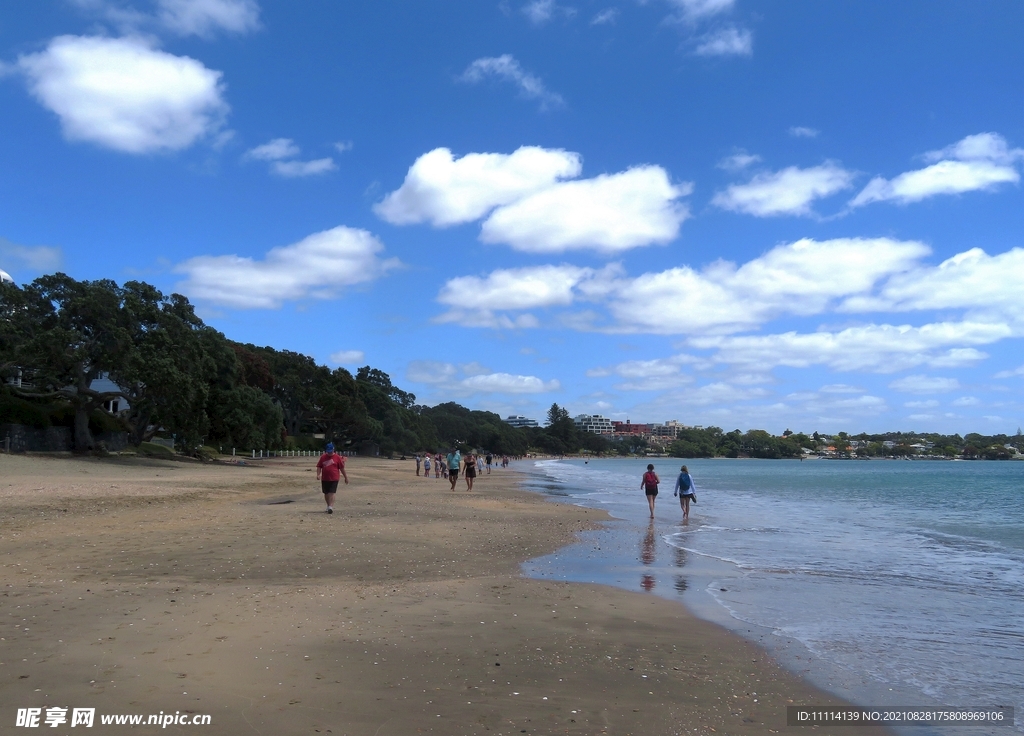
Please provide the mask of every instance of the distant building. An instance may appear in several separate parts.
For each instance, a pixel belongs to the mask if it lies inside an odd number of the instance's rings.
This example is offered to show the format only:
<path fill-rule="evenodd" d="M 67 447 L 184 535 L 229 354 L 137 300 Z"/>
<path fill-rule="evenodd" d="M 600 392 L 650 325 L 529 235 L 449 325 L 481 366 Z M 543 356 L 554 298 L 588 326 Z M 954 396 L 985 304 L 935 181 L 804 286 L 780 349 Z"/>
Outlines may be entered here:
<path fill-rule="evenodd" d="M 590 415 L 582 414 L 575 417 L 573 421 L 577 430 L 589 432 L 602 435 L 610 435 L 614 433 L 612 422 L 607 418 L 600 415 Z"/>
<path fill-rule="evenodd" d="M 509 415 L 504 421 L 514 427 L 538 427 L 539 425 L 537 421 L 523 416 L 513 415 Z"/>
<path fill-rule="evenodd" d="M 651 434 L 654 437 L 673 440 L 677 438 L 680 430 L 685 426 L 674 420 L 670 420 L 662 424 L 650 424 Z"/>
<path fill-rule="evenodd" d="M 629 436 L 646 437 L 651 435 L 651 425 L 645 424 L 633 424 L 627 419 L 625 423 L 617 421 L 612 422 L 614 434 L 618 436 Z"/>

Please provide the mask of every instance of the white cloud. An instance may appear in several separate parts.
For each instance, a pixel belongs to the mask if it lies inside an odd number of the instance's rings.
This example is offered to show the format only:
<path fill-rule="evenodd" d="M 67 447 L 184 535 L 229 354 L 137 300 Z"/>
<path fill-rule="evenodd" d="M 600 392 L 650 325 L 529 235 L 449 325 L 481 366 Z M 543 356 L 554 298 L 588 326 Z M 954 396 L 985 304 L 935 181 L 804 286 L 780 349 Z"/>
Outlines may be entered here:
<path fill-rule="evenodd" d="M 560 383 L 556 380 L 546 381 L 534 376 L 514 375 L 506 373 L 492 373 L 492 374 L 472 376 L 461 381 L 460 386 L 473 392 L 500 393 L 541 393 L 553 391 L 560 389 Z"/>
<path fill-rule="evenodd" d="M 664 390 L 692 383 L 694 379 L 692 375 L 682 372 L 682 366 L 693 364 L 696 360 L 687 354 L 660 359 L 627 361 L 614 366 L 609 369 L 596 369 L 586 372 L 589 377 L 597 377 L 613 374 L 627 380 L 615 385 L 617 390 L 634 391 Z"/>
<path fill-rule="evenodd" d="M 1012 370 L 1008 370 L 1000 371 L 993 376 L 998 379 L 1008 378 L 1024 376 L 1024 365 Z"/>
<path fill-rule="evenodd" d="M 439 384 L 451 381 L 456 378 L 458 371 L 455 365 L 436 361 L 411 361 L 408 366 L 406 376 L 411 381 L 420 383 Z"/>
<path fill-rule="evenodd" d="M 773 318 L 786 314 L 811 315 L 823 312 L 845 297 L 868 292 L 882 279 L 910 268 L 930 250 L 920 242 L 879 239 L 837 239 L 826 241 L 803 240 L 780 246 L 738 267 L 733 263 L 718 261 L 698 271 L 688 267 L 680 267 L 629 278 L 587 284 L 593 297 L 605 301 L 620 330 L 667 334 L 724 333 L 754 328 Z"/>
<path fill-rule="evenodd" d="M 735 4 L 735 0 L 668 0 L 669 4 L 674 7 L 677 12 L 675 19 L 691 23 L 703 20 L 731 10 Z"/>
<path fill-rule="evenodd" d="M 830 384 L 820 387 L 819 392 L 827 394 L 845 394 L 864 393 L 863 389 L 845 384 Z"/>
<path fill-rule="evenodd" d="M 244 158 L 268 161 L 274 161 L 283 159 L 292 158 L 299 155 L 300 149 L 291 138 L 276 138 L 253 148 L 246 152 Z"/>
<path fill-rule="evenodd" d="M 954 378 L 931 377 L 925 375 L 918 374 L 907 376 L 889 383 L 889 387 L 900 392 L 925 394 L 942 393 L 952 391 L 960 387 L 958 380 Z"/>
<path fill-rule="evenodd" d="M 601 11 L 594 16 L 591 21 L 591 25 L 595 25 L 614 24 L 618 18 L 619 10 L 615 8 L 608 8 Z"/>
<path fill-rule="evenodd" d="M 818 136 L 820 132 L 816 129 L 804 126 L 794 126 L 789 128 L 789 135 L 793 137 L 804 138 L 812 138 Z"/>
<path fill-rule="evenodd" d="M 487 243 L 506 243 L 521 251 L 547 253 L 586 248 L 611 253 L 646 245 L 668 243 L 677 236 L 681 224 L 689 215 L 688 208 L 676 200 L 692 192 L 692 183 L 673 185 L 664 169 L 657 166 L 638 166 L 616 174 L 602 175 L 591 179 L 558 183 L 495 210 L 482 225 L 481 240 Z"/>
<path fill-rule="evenodd" d="M 851 186 L 855 175 L 830 161 L 820 166 L 804 169 L 789 167 L 778 172 L 764 173 L 754 176 L 749 183 L 732 185 L 714 196 L 712 203 L 721 208 L 762 217 L 785 215 L 813 215 L 811 204 L 814 200 L 830 196 Z"/>
<path fill-rule="evenodd" d="M 32 272 L 39 273 L 53 272 L 59 268 L 63 259 L 62 251 L 59 247 L 47 246 L 28 246 L 15 243 L 0 236 L 0 266 L 9 272 L 23 268 Z"/>
<path fill-rule="evenodd" d="M 377 279 L 398 265 L 397 259 L 381 260 L 378 255 L 384 248 L 383 244 L 368 231 L 339 226 L 333 229 L 313 234 L 294 244 L 271 249 L 262 261 L 235 255 L 194 257 L 176 266 L 173 270 L 188 277 L 176 287 L 194 299 L 241 309 L 277 309 L 285 302 L 309 298 L 320 299 L 336 299 L 345 287 Z"/>
<path fill-rule="evenodd" d="M 71 36 L 55 37 L 43 52 L 18 57 L 18 68 L 27 77 L 29 89 L 43 106 L 57 114 L 66 139 L 86 141 L 128 153 L 143 153 L 187 148 L 202 138 L 215 133 L 222 127 L 228 108 L 222 97 L 221 72 L 210 70 L 197 60 L 160 51 L 141 38 L 108 38 Z"/>
<path fill-rule="evenodd" d="M 565 103 L 561 95 L 548 90 L 541 79 L 522 69 L 520 64 L 510 53 L 497 57 L 485 57 L 474 60 L 461 75 L 460 80 L 469 83 L 478 83 L 488 78 L 494 78 L 514 84 L 524 98 L 540 100 L 542 110 L 552 106 L 559 106 Z"/>
<path fill-rule="evenodd" d="M 1020 298 L 1021 279 L 1024 272 L 1024 249 L 1016 248 L 991 257 L 979 248 L 973 248 L 950 258 L 936 266 L 921 266 L 891 277 L 877 295 L 854 295 L 840 307 L 841 311 L 853 312 L 876 311 L 907 311 L 964 308 L 977 318 L 1008 320 L 1024 326 L 1024 305 Z"/>
<path fill-rule="evenodd" d="M 209 38 L 216 30 L 224 30 L 236 33 L 245 33 L 259 28 L 259 7 L 255 0 L 158 0 L 158 16 L 162 24 L 169 29 L 182 35 L 196 35 Z"/>
<path fill-rule="evenodd" d="M 713 32 L 702 37 L 695 50 L 696 54 L 702 56 L 752 56 L 752 32 L 747 29 L 740 29 L 733 27 L 728 27 Z"/>
<path fill-rule="evenodd" d="M 430 384 L 450 395 L 463 395 L 479 393 L 494 393 L 517 394 L 542 393 L 560 389 L 560 383 L 556 380 L 545 381 L 535 376 L 519 375 L 491 371 L 475 363 L 458 367 L 450 363 L 431 361 L 411 361 L 407 370 L 407 378 L 411 381 Z"/>
<path fill-rule="evenodd" d="M 334 144 L 335 149 L 340 153 L 343 153 L 353 149 L 354 145 L 353 141 L 349 140 L 344 141 L 339 141 Z"/>
<path fill-rule="evenodd" d="M 533 0 L 522 7 L 521 9 L 525 16 L 535 25 L 543 25 L 551 19 L 555 11 L 556 7 L 554 0 Z"/>
<path fill-rule="evenodd" d="M 890 180 L 877 176 L 849 203 L 852 208 L 879 201 L 894 201 L 901 204 L 908 204 L 941 194 L 958 194 L 971 191 L 990 190 L 1001 184 L 1019 182 L 1020 176 L 1014 164 L 1024 158 L 1024 149 L 1010 149 L 1004 138 L 992 132 L 967 137 L 956 143 L 941 150 L 925 153 L 924 160 L 937 162 L 925 168 L 904 173 Z"/>
<path fill-rule="evenodd" d="M 795 332 L 768 335 L 718 336 L 693 337 L 689 342 L 694 348 L 716 350 L 712 357 L 713 361 L 766 371 L 779 366 L 799 368 L 821 365 L 840 371 L 863 371 L 889 373 L 924 365 L 939 367 L 950 346 L 992 343 L 1013 335 L 1005 325 L 964 322 L 926 324 L 922 326 L 875 324 L 832 332 L 799 333 Z"/>
<path fill-rule="evenodd" d="M 716 167 L 732 172 L 740 171 L 762 160 L 761 156 L 753 154 L 749 154 L 745 151 L 741 150 L 736 153 L 719 161 Z"/>
<path fill-rule="evenodd" d="M 410 168 L 401 187 L 388 195 L 373 208 L 381 218 L 393 224 L 407 224 L 427 222 L 439 227 L 468 222 L 481 218 L 497 206 L 510 203 L 524 196 L 550 186 L 559 180 L 578 176 L 583 166 L 579 154 L 559 149 L 546 149 L 534 146 L 523 146 L 511 154 L 471 153 L 456 159 L 448 148 L 437 148 L 419 157 Z"/>
<path fill-rule="evenodd" d="M 564 265 L 558 266 L 548 265 L 544 266 L 497 270 L 485 277 L 469 276 L 454 278 L 445 283 L 438 296 L 438 301 L 447 305 L 464 309 L 490 310 L 527 309 L 557 305 L 569 305 L 573 300 L 572 289 L 584 279 L 593 276 L 593 269 Z"/>
<path fill-rule="evenodd" d="M 364 352 L 360 350 L 342 350 L 332 353 L 329 357 L 331 362 L 338 365 L 356 365 L 364 362 L 365 358 Z"/>
<path fill-rule="evenodd" d="M 960 407 L 971 406 L 976 406 L 980 404 L 979 399 L 973 396 L 964 396 L 958 398 L 950 403 L 954 406 Z"/>
<path fill-rule="evenodd" d="M 916 409 L 930 409 L 939 406 L 939 401 L 932 399 L 927 400 L 904 402 L 904 407 Z"/>
<path fill-rule="evenodd" d="M 307 161 L 276 161 L 271 165 L 271 170 L 275 173 L 282 176 L 291 178 L 308 176 L 320 174 L 335 170 L 338 168 L 331 157 Z"/>

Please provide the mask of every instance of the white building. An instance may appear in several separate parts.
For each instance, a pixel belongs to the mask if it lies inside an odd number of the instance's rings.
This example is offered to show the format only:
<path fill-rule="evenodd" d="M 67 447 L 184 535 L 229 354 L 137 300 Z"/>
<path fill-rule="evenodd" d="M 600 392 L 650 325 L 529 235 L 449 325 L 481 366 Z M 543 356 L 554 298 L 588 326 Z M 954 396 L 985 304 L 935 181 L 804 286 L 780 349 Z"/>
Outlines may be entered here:
<path fill-rule="evenodd" d="M 590 415 L 583 414 L 576 416 L 573 420 L 577 430 L 590 432 L 603 435 L 612 435 L 614 431 L 611 420 L 600 415 Z"/>
<path fill-rule="evenodd" d="M 523 416 L 515 415 L 509 415 L 504 421 L 514 427 L 538 427 L 539 425 L 537 421 Z"/>

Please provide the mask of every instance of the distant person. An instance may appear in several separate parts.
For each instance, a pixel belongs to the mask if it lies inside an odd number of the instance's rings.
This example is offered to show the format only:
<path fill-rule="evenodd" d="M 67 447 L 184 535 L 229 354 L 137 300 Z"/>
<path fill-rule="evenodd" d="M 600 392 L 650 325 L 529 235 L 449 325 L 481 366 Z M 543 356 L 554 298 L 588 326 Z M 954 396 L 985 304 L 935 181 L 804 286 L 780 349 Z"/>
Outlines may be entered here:
<path fill-rule="evenodd" d="M 474 482 L 477 472 L 476 458 L 472 453 L 466 456 L 464 463 L 464 474 L 467 487 L 467 491 L 472 491 Z"/>
<path fill-rule="evenodd" d="M 442 477 L 442 467 L 443 465 L 441 453 L 437 453 L 434 458 L 435 479 Z"/>
<path fill-rule="evenodd" d="M 644 491 L 649 505 L 650 513 L 650 517 L 654 519 L 655 501 L 658 491 L 660 480 L 654 470 L 654 464 L 648 464 L 647 471 L 642 475 L 641 487 Z"/>
<path fill-rule="evenodd" d="M 483 459 L 480 455 L 475 455 L 475 460 L 478 474 L 482 474 L 484 470 Z"/>
<path fill-rule="evenodd" d="M 461 461 L 461 456 L 458 449 L 453 449 L 446 457 L 446 463 L 448 471 L 448 478 L 451 486 L 451 490 L 455 492 L 455 488 L 459 473 Z"/>
<path fill-rule="evenodd" d="M 416 469 L 416 475 L 420 477 L 421 465 L 421 457 L 418 453 L 415 455 Z M 427 458 L 422 459 L 428 462 L 430 461 Z"/>
<path fill-rule="evenodd" d="M 423 459 L 424 475 L 425 478 L 429 478 L 430 474 L 431 466 L 431 459 L 429 453 L 424 455 Z"/>
<path fill-rule="evenodd" d="M 690 502 L 697 503 L 694 483 L 692 478 L 688 472 L 687 466 L 683 464 L 675 485 L 674 496 L 678 495 L 679 498 L 684 520 L 688 519 Z"/>
<path fill-rule="evenodd" d="M 491 474 L 491 467 L 493 463 L 493 454 L 487 454 L 486 459 L 487 474 Z"/>
<path fill-rule="evenodd" d="M 345 469 L 346 458 L 342 455 L 336 453 L 333 443 L 328 443 L 317 464 L 317 479 L 322 483 L 322 490 L 327 507 L 326 513 L 333 514 L 333 504 L 339 481 L 343 476 L 345 484 L 349 483 Z"/>

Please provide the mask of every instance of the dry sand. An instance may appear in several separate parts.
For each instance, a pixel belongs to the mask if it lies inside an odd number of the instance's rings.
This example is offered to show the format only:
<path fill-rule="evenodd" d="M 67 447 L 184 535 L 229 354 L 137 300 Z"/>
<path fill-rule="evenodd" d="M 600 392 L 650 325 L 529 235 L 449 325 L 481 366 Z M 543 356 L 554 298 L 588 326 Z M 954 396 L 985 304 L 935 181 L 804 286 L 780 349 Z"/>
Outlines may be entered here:
<path fill-rule="evenodd" d="M 763 651 L 655 596 L 604 587 L 523 579 L 519 562 L 552 551 L 604 518 L 598 511 L 557 504 L 516 489 L 514 472 L 502 471 L 478 478 L 475 492 L 449 492 L 447 481 L 415 477 L 413 462 L 352 459 L 332 516 L 326 515 L 310 458 L 283 459 L 245 466 L 131 459 L 102 460 L 0 455 L 0 733 L 33 733 L 14 726 L 18 707 L 96 708 L 95 733 L 124 733 L 132 728 L 99 725 L 100 714 L 209 713 L 210 726 L 167 726 L 169 733 L 388 736 L 399 734 L 754 734 L 801 731 L 785 726 L 785 705 L 839 703 L 778 667 Z M 79 728 L 43 728 L 45 733 L 78 733 Z"/>

